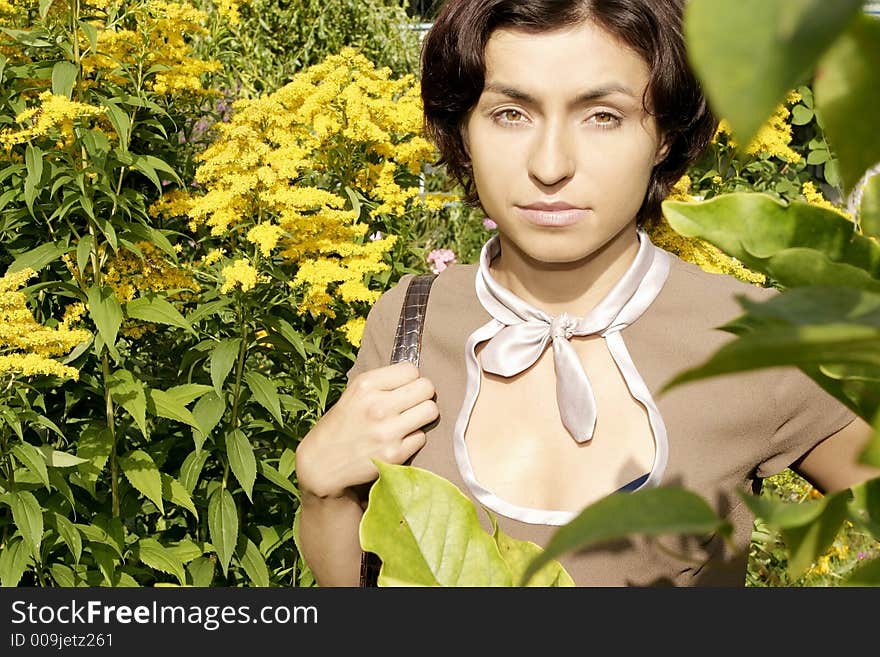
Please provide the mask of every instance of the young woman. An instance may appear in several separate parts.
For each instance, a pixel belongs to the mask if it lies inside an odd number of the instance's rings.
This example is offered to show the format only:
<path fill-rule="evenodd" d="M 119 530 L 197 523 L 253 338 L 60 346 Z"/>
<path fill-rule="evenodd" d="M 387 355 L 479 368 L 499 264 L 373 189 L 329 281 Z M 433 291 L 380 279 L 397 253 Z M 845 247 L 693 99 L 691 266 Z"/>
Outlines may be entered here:
<path fill-rule="evenodd" d="M 657 391 L 678 372 L 703 362 L 732 336 L 715 328 L 743 313 L 735 297 L 767 298 L 772 292 L 701 270 L 652 245 L 641 227 L 660 216 L 660 201 L 712 138 L 716 124 L 687 65 L 681 30 L 682 0 L 448 0 L 423 44 L 422 85 L 426 122 L 446 164 L 499 228 L 482 250 L 479 263 L 450 266 L 434 281 L 427 308 L 420 364 L 387 364 L 409 274 L 382 296 L 370 312 L 361 348 L 344 394 L 301 443 L 296 456 L 303 497 L 302 550 L 320 585 L 357 585 L 360 553 L 358 534 L 366 486 L 378 476 L 370 458 L 424 467 L 452 481 L 476 503 L 492 511 L 507 534 L 541 544 L 587 505 L 617 491 L 667 485 L 682 486 L 705 497 L 735 528 L 734 545 L 675 537 L 658 543 L 635 538 L 565 556 L 561 561 L 578 585 L 743 584 L 753 518 L 736 492 L 759 489 L 761 479 L 792 466 L 824 491 L 841 490 L 880 473 L 854 462 L 871 429 L 796 368 L 777 368 L 695 382 L 660 396 Z"/>

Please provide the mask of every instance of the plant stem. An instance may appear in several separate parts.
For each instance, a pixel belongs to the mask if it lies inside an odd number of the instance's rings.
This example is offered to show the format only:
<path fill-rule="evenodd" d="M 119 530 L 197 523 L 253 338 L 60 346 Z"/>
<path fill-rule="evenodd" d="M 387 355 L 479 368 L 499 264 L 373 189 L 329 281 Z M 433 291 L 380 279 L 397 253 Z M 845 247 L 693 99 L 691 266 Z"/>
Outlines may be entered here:
<path fill-rule="evenodd" d="M 233 430 L 237 428 L 238 424 L 238 418 L 241 383 L 243 375 L 244 365 L 247 348 L 247 324 L 242 311 L 240 302 L 237 308 L 237 313 L 240 326 L 241 341 L 236 364 L 236 369 L 235 382 L 233 394 L 233 404 L 232 415 L 230 423 L 230 429 Z"/>
<path fill-rule="evenodd" d="M 111 480 L 112 514 L 114 518 L 120 517 L 118 482 L 118 472 L 117 451 L 113 401 L 110 391 L 110 373 L 108 353 L 105 350 L 102 356 L 102 367 L 104 383 L 105 409 L 108 429 L 111 437 L 110 466 Z"/>

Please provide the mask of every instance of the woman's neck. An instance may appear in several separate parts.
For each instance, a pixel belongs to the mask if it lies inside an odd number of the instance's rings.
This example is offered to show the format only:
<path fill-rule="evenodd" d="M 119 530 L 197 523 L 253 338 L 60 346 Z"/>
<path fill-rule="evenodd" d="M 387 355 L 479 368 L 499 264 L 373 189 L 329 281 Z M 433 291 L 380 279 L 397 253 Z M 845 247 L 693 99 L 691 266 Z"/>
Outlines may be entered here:
<path fill-rule="evenodd" d="M 564 312 L 577 316 L 584 316 L 603 299 L 634 262 L 639 248 L 639 239 L 634 222 L 614 236 L 600 248 L 579 261 L 566 263 L 548 263 L 535 260 L 520 250 L 501 233 L 500 237 L 501 252 L 490 264 L 490 273 L 496 281 L 521 299 L 551 316 L 555 316 Z"/>

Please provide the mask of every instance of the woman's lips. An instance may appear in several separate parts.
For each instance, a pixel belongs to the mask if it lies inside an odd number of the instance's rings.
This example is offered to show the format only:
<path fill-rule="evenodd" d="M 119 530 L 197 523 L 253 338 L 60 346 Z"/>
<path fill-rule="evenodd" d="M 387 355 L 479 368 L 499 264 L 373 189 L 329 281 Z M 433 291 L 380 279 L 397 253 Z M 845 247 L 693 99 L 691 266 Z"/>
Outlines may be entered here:
<path fill-rule="evenodd" d="M 518 207 L 517 209 L 523 216 L 527 220 L 535 225 L 545 227 L 564 227 L 572 225 L 586 218 L 589 214 L 591 210 L 585 209 L 575 208 L 555 210 L 545 209 L 536 209 L 524 207 Z"/>

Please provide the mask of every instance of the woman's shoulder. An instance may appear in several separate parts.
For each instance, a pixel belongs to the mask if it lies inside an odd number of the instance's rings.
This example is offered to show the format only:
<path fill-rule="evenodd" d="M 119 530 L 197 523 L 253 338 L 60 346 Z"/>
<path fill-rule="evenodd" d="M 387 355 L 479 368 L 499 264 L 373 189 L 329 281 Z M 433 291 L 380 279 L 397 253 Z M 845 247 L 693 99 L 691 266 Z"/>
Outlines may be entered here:
<path fill-rule="evenodd" d="M 445 310 L 456 308 L 459 313 L 475 310 L 473 301 L 477 301 L 475 292 L 476 264 L 452 264 L 433 278 L 428 297 L 428 307 L 433 310 L 439 308 Z M 407 273 L 403 275 L 382 294 L 371 309 L 371 315 L 375 316 L 374 321 L 387 322 L 396 321 L 404 302 L 410 283 L 418 276 L 426 275 L 419 273 Z"/>
<path fill-rule="evenodd" d="M 739 299 L 744 298 L 754 302 L 759 302 L 767 300 L 779 292 L 775 289 L 740 280 L 728 274 L 710 272 L 667 251 L 671 265 L 669 275 L 658 301 L 660 306 L 676 317 L 698 316 L 709 322 L 724 321 L 743 312 Z"/>

